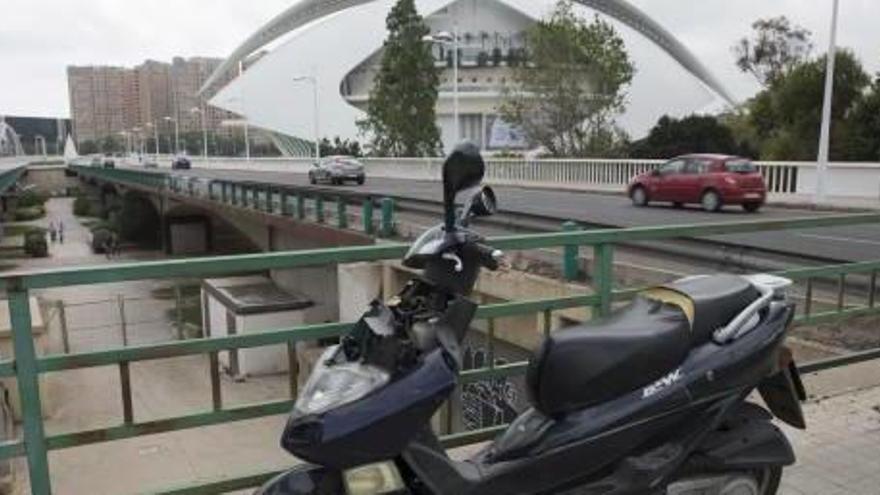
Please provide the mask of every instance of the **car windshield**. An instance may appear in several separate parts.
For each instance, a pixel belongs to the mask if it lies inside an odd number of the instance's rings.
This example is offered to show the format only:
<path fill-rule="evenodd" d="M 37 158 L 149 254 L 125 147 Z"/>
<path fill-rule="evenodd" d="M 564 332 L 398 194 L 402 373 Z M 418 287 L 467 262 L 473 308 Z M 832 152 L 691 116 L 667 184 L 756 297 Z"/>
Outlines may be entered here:
<path fill-rule="evenodd" d="M 757 168 L 752 162 L 748 160 L 741 159 L 739 160 L 733 160 L 726 162 L 725 166 L 728 171 L 738 173 L 752 173 L 757 172 Z"/>

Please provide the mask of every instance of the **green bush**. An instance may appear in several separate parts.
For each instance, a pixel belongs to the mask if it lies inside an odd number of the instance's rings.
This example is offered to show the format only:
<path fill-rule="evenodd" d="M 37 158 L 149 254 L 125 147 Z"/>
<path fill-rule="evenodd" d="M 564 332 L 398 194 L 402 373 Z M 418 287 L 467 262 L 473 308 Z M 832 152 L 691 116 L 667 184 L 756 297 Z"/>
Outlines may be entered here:
<path fill-rule="evenodd" d="M 48 199 L 48 195 L 32 190 L 27 190 L 18 197 L 17 206 L 21 208 L 26 208 L 44 205 Z"/>
<path fill-rule="evenodd" d="M 23 248 L 25 253 L 33 257 L 48 257 L 48 243 L 47 243 L 45 230 L 41 229 L 35 229 L 26 233 L 24 239 L 24 244 Z"/>
<path fill-rule="evenodd" d="M 73 205 L 73 211 L 74 215 L 79 216 L 93 216 L 92 211 L 93 210 L 91 201 L 87 196 L 83 195 L 78 195 L 75 199 Z"/>
<path fill-rule="evenodd" d="M 93 253 L 106 253 L 105 246 L 109 241 L 113 234 L 113 231 L 103 226 L 92 229 L 91 233 L 92 235 L 91 246 Z"/>
<path fill-rule="evenodd" d="M 35 220 L 41 218 L 45 215 L 45 209 L 41 206 L 33 206 L 29 207 L 20 207 L 15 210 L 14 215 L 14 221 L 28 221 Z"/>

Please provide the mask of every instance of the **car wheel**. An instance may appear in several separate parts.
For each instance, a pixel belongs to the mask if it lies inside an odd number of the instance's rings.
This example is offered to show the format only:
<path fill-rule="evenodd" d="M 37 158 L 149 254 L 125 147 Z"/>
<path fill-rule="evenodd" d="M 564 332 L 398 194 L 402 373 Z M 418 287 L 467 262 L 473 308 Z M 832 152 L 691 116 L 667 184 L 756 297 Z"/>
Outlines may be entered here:
<path fill-rule="evenodd" d="M 315 175 L 310 173 L 309 176 L 309 180 L 310 184 L 315 185 L 317 184 L 317 180 L 315 176 Z"/>
<path fill-rule="evenodd" d="M 649 202 L 647 194 L 645 188 L 641 186 L 637 186 L 632 189 L 630 193 L 630 197 L 634 205 L 639 207 L 646 206 Z"/>
<path fill-rule="evenodd" d="M 744 203 L 742 206 L 745 211 L 750 213 L 754 213 L 758 211 L 762 206 L 762 203 Z"/>
<path fill-rule="evenodd" d="M 683 206 L 684 206 L 682 202 L 674 202 L 673 205 L 674 208 L 679 209 L 683 208 Z"/>
<path fill-rule="evenodd" d="M 701 204 L 704 210 L 708 212 L 715 212 L 720 210 L 722 206 L 722 201 L 719 195 L 716 191 L 712 190 L 708 190 L 703 193 L 701 200 Z"/>
<path fill-rule="evenodd" d="M 342 185 L 343 183 L 343 182 L 341 178 L 332 178 L 331 180 L 331 184 L 336 185 Z"/>
<path fill-rule="evenodd" d="M 365 183 L 365 177 L 363 176 L 359 177 L 358 176 L 357 183 L 359 185 L 364 185 Z"/>

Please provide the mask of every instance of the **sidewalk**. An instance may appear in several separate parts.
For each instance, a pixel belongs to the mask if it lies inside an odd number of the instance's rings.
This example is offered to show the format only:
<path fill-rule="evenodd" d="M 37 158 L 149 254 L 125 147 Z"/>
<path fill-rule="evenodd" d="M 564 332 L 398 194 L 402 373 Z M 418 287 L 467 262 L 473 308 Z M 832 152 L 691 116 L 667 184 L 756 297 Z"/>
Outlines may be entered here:
<path fill-rule="evenodd" d="M 767 206 L 812 210 L 836 210 L 849 211 L 880 210 L 880 195 L 876 198 L 870 198 L 839 196 L 828 196 L 826 201 L 818 205 L 814 204 L 814 196 L 810 194 L 792 194 L 770 193 L 767 199 Z M 511 181 L 488 179 L 489 184 L 526 188 L 563 190 L 568 191 L 577 191 L 589 193 L 625 196 L 627 187 L 621 185 L 607 184 L 592 184 L 543 182 L 530 182 L 526 183 Z"/>

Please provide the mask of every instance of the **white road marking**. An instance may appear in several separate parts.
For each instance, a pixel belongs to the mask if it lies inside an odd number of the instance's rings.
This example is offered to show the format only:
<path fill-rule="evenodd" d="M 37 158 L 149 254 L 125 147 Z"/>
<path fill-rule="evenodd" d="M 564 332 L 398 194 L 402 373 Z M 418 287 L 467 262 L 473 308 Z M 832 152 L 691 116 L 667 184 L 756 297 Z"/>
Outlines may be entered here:
<path fill-rule="evenodd" d="M 876 241 L 872 240 L 856 238 L 847 237 L 831 236 L 820 235 L 814 234 L 796 234 L 797 236 L 817 239 L 841 242 L 853 243 L 866 244 L 871 245 L 880 246 L 880 241 Z"/>

